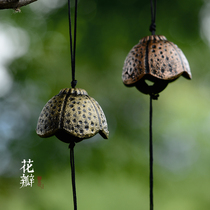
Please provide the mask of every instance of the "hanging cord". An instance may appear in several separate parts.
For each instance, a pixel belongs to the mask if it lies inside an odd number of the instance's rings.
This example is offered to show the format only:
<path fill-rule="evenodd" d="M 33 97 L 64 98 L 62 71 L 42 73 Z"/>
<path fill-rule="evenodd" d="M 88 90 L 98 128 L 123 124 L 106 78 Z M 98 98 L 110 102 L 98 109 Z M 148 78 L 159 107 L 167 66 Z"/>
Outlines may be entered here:
<path fill-rule="evenodd" d="M 149 152 L 150 156 L 149 160 L 150 164 L 150 179 L 149 177 L 150 183 L 150 210 L 153 210 L 153 148 L 152 133 L 152 95 L 150 95 L 150 127 L 149 134 L 150 132 L 149 148 Z"/>
<path fill-rule="evenodd" d="M 150 94 L 150 105 L 149 122 L 149 133 L 150 137 L 149 142 L 149 161 L 150 175 L 149 179 L 150 185 L 150 210 L 153 210 L 154 205 L 153 200 L 153 147 L 152 130 L 152 119 L 153 111 L 152 104 L 152 100 L 157 100 L 159 95 L 157 94 Z"/>
<path fill-rule="evenodd" d="M 77 80 L 75 80 L 75 63 L 76 47 L 76 34 L 77 18 L 77 0 L 75 0 L 75 11 L 74 16 L 75 14 L 74 19 L 74 42 L 73 44 L 72 33 L 72 29 L 71 12 L 71 7 L 70 0 L 68 0 L 68 11 L 69 27 L 70 44 L 71 61 L 72 78 L 71 87 L 74 88 L 75 88 L 76 84 L 77 84 Z"/>
<path fill-rule="evenodd" d="M 69 144 L 70 152 L 70 157 L 71 173 L 72 184 L 73 198 L 74 206 L 74 210 L 77 210 L 77 203 L 76 188 L 75 174 L 75 170 L 74 157 L 74 150 L 75 144 L 76 143 L 72 142 Z"/>
<path fill-rule="evenodd" d="M 159 96 L 159 94 L 150 93 L 150 110 L 149 119 L 150 117 L 149 124 L 149 136 L 150 134 L 149 141 L 149 162 L 150 174 L 149 178 L 150 186 L 150 210 L 152 210 L 154 209 L 153 194 L 153 146 L 152 129 L 152 119 L 153 111 L 152 104 L 152 100 L 157 100 Z M 156 22 L 155 24 L 156 16 L 156 0 L 154 0 L 154 7 L 153 4 L 153 0 L 150 0 L 151 12 L 151 24 L 149 30 L 151 31 L 152 35 L 155 35 L 156 27 Z"/>
<path fill-rule="evenodd" d="M 150 30 L 153 36 L 154 34 L 155 36 L 156 26 L 156 22 L 155 24 L 156 16 L 156 0 L 154 0 L 154 8 L 153 5 L 153 0 L 150 0 L 151 14 L 151 23 L 149 31 Z"/>

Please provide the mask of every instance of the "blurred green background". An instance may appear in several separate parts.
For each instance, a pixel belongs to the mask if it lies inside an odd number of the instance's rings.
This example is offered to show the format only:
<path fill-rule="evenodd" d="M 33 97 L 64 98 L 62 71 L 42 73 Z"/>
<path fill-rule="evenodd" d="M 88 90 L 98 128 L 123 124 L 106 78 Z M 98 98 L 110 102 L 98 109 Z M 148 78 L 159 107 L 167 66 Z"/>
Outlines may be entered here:
<path fill-rule="evenodd" d="M 71 80 L 67 7 L 67 0 L 40 0 L 21 9 L 22 13 L 15 13 L 11 10 L 0 10 L 0 203 L 1 209 L 9 210 L 13 209 L 22 210 L 73 209 L 68 145 L 53 137 L 47 139 L 43 139 L 37 136 L 35 130 L 38 117 L 45 103 L 63 88 L 70 87 Z M 76 78 L 78 82 L 77 87 L 85 89 L 89 95 L 97 100 L 104 111 L 107 118 L 110 134 L 109 140 L 105 140 L 99 135 L 77 144 L 75 148 L 76 179 L 78 199 L 78 209 L 93 210 L 126 210 L 149 209 L 149 157 L 148 152 L 149 128 L 149 96 L 138 92 L 136 88 L 128 88 L 124 86 L 121 79 L 122 69 L 125 58 L 130 50 L 142 37 L 150 35 L 149 26 L 151 21 L 149 1 L 125 0 L 80 0 L 78 6 L 78 14 L 76 64 Z M 165 35 L 167 39 L 178 45 L 186 56 L 190 64 L 193 79 L 189 81 L 182 77 L 170 84 L 160 95 L 159 99 L 153 103 L 154 172 L 154 204 L 156 210 L 206 210 L 210 208 L 210 93 L 210 58 L 210 0 L 178 0 L 170 1 L 158 0 L 157 5 L 156 34 Z M 33 160 L 35 182 L 32 187 L 27 187 L 20 189 L 21 161 L 29 158 Z M 43 189 L 37 186 L 37 176 L 42 176 Z"/>

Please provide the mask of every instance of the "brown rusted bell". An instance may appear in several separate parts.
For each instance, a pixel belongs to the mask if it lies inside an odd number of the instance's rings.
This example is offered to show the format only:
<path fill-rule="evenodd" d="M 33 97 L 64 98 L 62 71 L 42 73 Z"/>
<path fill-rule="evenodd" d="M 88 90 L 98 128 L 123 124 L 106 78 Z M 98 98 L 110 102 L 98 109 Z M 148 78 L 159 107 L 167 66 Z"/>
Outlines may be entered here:
<path fill-rule="evenodd" d="M 39 136 L 44 138 L 49 137 L 55 135 L 59 139 L 64 142 L 68 143 L 72 142 L 78 142 L 84 139 L 89 138 L 93 136 L 99 132 L 103 138 L 108 139 L 109 133 L 106 118 L 102 109 L 98 103 L 94 98 L 90 97 L 84 89 L 74 88 L 67 88 L 61 90 L 58 94 L 48 101 L 42 110 L 39 117 L 36 131 Z"/>
<path fill-rule="evenodd" d="M 173 43 L 169 41 L 164 36 L 154 35 L 150 35 L 152 36 L 147 36 L 141 39 L 139 43 L 133 47 L 127 56 L 124 65 L 123 69 L 122 76 L 123 83 L 127 86 L 136 86 L 138 90 L 146 94 L 155 94 L 160 92 L 171 82 L 177 79 L 181 75 L 188 79 L 191 79 L 191 74 L 189 64 L 185 56 L 181 50 Z M 150 86 L 144 81 L 147 80 L 152 81 L 154 84 Z"/>

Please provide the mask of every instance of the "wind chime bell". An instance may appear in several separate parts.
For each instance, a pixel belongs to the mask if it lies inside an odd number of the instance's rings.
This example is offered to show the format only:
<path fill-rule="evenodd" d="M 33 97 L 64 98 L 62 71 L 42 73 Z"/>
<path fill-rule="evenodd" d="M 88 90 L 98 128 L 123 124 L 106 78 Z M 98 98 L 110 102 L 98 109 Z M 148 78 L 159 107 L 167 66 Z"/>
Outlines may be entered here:
<path fill-rule="evenodd" d="M 69 143 L 70 154 L 71 176 L 72 182 L 73 200 L 74 210 L 77 210 L 77 202 L 76 187 L 75 174 L 74 151 L 75 143 L 82 141 L 84 139 L 90 138 L 99 133 L 103 138 L 108 139 L 109 133 L 106 118 L 102 109 L 96 100 L 88 95 L 88 94 L 84 89 L 76 88 L 77 80 L 75 80 L 75 67 L 76 45 L 76 36 L 77 14 L 77 0 L 75 0 L 75 7 L 74 32 L 74 39 L 72 35 L 71 6 L 70 0 L 68 0 L 68 8 L 69 30 L 70 43 L 71 63 L 72 77 L 71 88 L 67 88 L 60 90 L 59 94 L 56 95 L 49 100 L 43 108 L 38 119 L 37 127 L 36 132 L 39 136 L 45 138 L 50 137 L 54 135 L 60 140 L 64 142 Z"/>
<path fill-rule="evenodd" d="M 37 134 L 41 137 L 45 138 L 50 137 L 54 135 L 60 140 L 67 143 L 76 143 L 85 139 L 92 137 L 98 133 L 104 138 L 108 140 L 109 133 L 106 118 L 102 109 L 98 103 L 94 98 L 90 97 L 84 89 L 76 88 L 65 88 L 60 91 L 59 94 L 50 99 L 46 104 L 42 110 L 39 117 L 36 130 Z"/>
<path fill-rule="evenodd" d="M 145 37 L 141 39 L 139 43 L 133 47 L 127 56 L 125 60 L 123 69 L 122 76 L 123 83 L 127 86 L 135 86 L 140 91 L 145 94 L 157 94 L 166 88 L 169 82 L 176 80 L 179 76 L 183 75 L 186 79 L 191 79 L 191 74 L 189 64 L 185 56 L 181 50 L 178 46 L 171 42 L 167 40 L 165 36 L 155 35 L 151 35 Z M 149 85 L 146 83 L 146 79 L 154 83 L 153 85 Z"/>

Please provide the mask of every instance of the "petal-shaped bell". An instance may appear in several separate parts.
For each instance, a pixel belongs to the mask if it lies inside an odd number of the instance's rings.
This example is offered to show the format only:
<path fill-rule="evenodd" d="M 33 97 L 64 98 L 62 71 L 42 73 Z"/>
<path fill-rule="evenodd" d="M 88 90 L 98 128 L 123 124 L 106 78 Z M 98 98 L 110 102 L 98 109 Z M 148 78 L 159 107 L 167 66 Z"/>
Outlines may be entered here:
<path fill-rule="evenodd" d="M 142 92 L 146 94 L 155 94 L 160 92 L 171 82 L 177 79 L 181 75 L 188 79 L 191 79 L 191 74 L 189 64 L 185 56 L 181 50 L 173 43 L 169 41 L 163 36 L 156 35 L 153 35 L 142 38 L 139 43 L 132 48 L 125 60 L 123 69 L 122 76 L 123 83 L 127 86 L 135 86 Z M 155 83 L 150 87 L 144 80 L 149 80 Z"/>
<path fill-rule="evenodd" d="M 106 118 L 102 109 L 98 103 L 94 98 L 90 97 L 84 89 L 74 88 L 67 88 L 61 90 L 58 94 L 48 101 L 42 110 L 39 117 L 36 131 L 39 136 L 44 138 L 49 137 L 55 135 L 59 139 L 64 142 L 68 143 L 72 142 L 78 142 L 84 139 L 89 138 L 93 136 L 99 132 L 103 138 L 107 139 L 109 134 Z"/>

